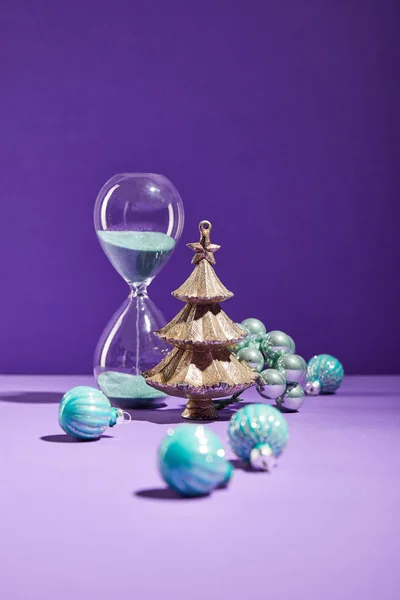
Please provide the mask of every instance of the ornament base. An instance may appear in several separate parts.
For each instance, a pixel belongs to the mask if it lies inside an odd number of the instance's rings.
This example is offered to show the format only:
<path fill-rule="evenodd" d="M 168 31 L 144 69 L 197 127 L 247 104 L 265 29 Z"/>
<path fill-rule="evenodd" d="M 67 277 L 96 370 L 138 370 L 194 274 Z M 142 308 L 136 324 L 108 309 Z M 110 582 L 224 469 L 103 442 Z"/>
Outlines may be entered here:
<path fill-rule="evenodd" d="M 191 398 L 187 403 L 183 412 L 181 416 L 186 419 L 195 420 L 213 420 L 218 418 L 218 412 L 211 398 Z"/>

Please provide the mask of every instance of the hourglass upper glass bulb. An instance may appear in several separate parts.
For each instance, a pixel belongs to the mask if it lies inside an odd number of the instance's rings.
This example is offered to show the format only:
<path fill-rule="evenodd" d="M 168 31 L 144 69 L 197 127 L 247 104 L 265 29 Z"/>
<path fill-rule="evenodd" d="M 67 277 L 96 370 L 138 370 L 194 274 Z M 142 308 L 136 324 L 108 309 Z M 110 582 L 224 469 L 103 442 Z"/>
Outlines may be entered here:
<path fill-rule="evenodd" d="M 171 182 L 165 176 L 153 174 L 128 173 L 114 176 L 103 186 L 97 197 L 94 214 L 96 232 L 103 249 L 116 270 L 131 285 L 147 284 L 158 274 L 170 257 L 181 234 L 183 226 L 183 205 L 179 193 Z"/>

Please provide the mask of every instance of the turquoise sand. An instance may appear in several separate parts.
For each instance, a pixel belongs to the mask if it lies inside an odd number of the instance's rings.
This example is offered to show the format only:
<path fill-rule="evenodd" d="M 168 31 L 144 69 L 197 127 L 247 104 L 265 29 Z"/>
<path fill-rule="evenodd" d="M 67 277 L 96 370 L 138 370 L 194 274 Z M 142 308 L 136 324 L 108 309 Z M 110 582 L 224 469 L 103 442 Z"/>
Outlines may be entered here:
<path fill-rule="evenodd" d="M 164 393 L 157 390 L 147 385 L 143 376 L 137 375 L 132 375 L 125 373 L 113 371 L 106 371 L 97 376 L 97 382 L 100 389 L 108 398 L 113 400 L 121 408 L 134 408 L 140 406 L 160 404 L 163 399 L 167 397 Z M 159 402 L 154 402 L 159 399 Z"/>
<path fill-rule="evenodd" d="M 151 280 L 162 268 L 175 248 L 175 240 L 165 234 L 158 232 L 122 231 L 106 230 L 108 231 L 97 231 L 97 235 L 104 250 L 114 267 L 129 284 L 140 283 L 147 280 Z"/>

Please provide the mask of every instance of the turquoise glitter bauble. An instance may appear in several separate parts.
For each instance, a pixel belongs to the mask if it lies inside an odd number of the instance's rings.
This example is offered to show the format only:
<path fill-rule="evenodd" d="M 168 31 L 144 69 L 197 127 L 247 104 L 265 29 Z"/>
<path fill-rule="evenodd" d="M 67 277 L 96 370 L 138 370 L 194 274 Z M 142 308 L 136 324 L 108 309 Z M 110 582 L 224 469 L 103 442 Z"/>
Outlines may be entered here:
<path fill-rule="evenodd" d="M 285 448 L 288 440 L 288 428 L 287 421 L 277 409 L 269 405 L 261 404 L 251 404 L 237 411 L 231 418 L 228 431 L 228 437 L 233 451 L 240 459 L 250 463 L 255 468 L 269 471 L 276 466 L 278 459 Z"/>
<path fill-rule="evenodd" d="M 223 446 L 219 438 L 209 429 L 201 425 L 187 424 L 182 424 L 173 429 L 169 429 L 159 448 L 158 457 L 160 470 L 163 478 L 168 485 L 183 496 L 198 496 L 207 494 L 220 485 L 228 482 L 232 474 L 233 469 L 231 463 L 226 460 Z"/>
<path fill-rule="evenodd" d="M 250 346 L 240 349 L 236 356 L 239 361 L 247 363 L 249 367 L 253 369 L 258 372 L 262 371 L 264 367 L 264 358 L 260 351 L 257 348 Z"/>
<path fill-rule="evenodd" d="M 259 334 L 264 335 L 266 334 L 266 328 L 264 324 L 259 320 L 255 318 L 248 318 L 241 322 L 241 325 L 247 329 L 249 331 L 250 335 L 253 335 L 258 336 Z"/>
<path fill-rule="evenodd" d="M 260 395 L 264 398 L 269 399 L 276 399 L 284 393 L 286 389 L 286 381 L 285 377 L 283 373 L 275 369 L 269 368 L 270 369 L 263 370 L 260 374 L 260 376 L 257 382 L 257 390 Z"/>
<path fill-rule="evenodd" d="M 275 368 L 276 366 L 276 362 L 281 355 L 288 353 L 294 353 L 295 349 L 295 345 L 293 339 L 282 331 L 275 330 L 268 332 L 261 344 L 261 350 L 264 355 L 268 365 Z"/>
<path fill-rule="evenodd" d="M 305 397 L 304 390 L 300 384 L 289 384 L 286 389 L 283 395 L 276 399 L 276 403 L 279 409 L 285 412 L 297 412 L 301 408 L 304 403 Z"/>
<path fill-rule="evenodd" d="M 327 394 L 335 392 L 340 386 L 344 377 L 344 370 L 342 365 L 339 360 L 332 356 L 327 354 L 320 354 L 322 355 L 317 355 L 310 359 L 307 366 L 306 381 L 307 379 L 306 392 L 310 395 Z"/>
<path fill-rule="evenodd" d="M 112 407 L 108 399 L 100 390 L 87 386 L 79 386 L 71 389 L 64 395 L 59 406 L 59 423 L 62 429 L 69 435 L 78 439 L 85 440 L 91 440 L 99 438 L 109 426 L 112 427 L 116 424 L 118 416 L 123 416 L 123 412 L 119 409 Z"/>
<path fill-rule="evenodd" d="M 288 383 L 297 383 L 303 380 L 305 376 L 307 367 L 307 363 L 300 355 L 294 354 L 284 354 L 278 358 L 278 359 L 275 363 L 275 367 L 284 374 L 285 378 Z"/>

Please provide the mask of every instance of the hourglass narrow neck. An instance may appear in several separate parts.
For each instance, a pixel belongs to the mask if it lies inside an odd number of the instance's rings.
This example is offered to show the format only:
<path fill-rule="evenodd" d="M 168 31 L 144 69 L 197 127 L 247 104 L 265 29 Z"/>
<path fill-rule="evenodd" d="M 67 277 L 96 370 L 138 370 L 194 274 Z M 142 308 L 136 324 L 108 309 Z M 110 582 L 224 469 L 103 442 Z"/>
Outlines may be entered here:
<path fill-rule="evenodd" d="M 140 297 L 142 296 L 147 297 L 147 293 L 148 283 L 146 282 L 141 282 L 139 283 L 134 283 L 130 285 L 131 290 L 130 295 L 132 298 L 135 297 Z"/>

